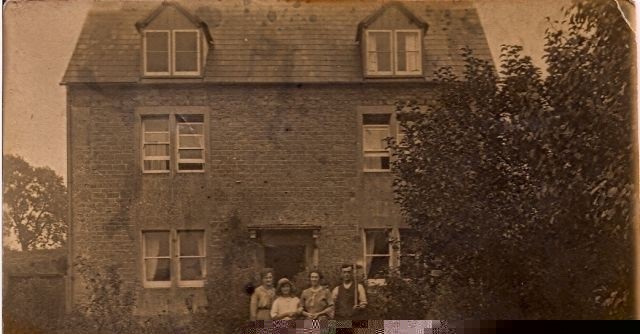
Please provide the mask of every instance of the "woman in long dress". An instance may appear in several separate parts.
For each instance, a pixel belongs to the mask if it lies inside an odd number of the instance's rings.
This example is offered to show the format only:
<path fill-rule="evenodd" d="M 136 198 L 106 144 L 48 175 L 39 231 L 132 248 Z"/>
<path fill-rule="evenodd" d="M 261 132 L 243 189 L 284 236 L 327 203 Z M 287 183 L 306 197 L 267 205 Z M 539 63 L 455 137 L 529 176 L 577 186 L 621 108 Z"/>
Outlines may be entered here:
<path fill-rule="evenodd" d="M 287 278 L 283 278 L 278 281 L 276 292 L 278 296 L 273 303 L 271 310 L 271 318 L 274 320 L 294 320 L 299 316 L 302 310 L 300 306 L 300 299 L 294 295 L 293 286 Z"/>
<path fill-rule="evenodd" d="M 261 277 L 262 285 L 256 288 L 251 297 L 250 308 L 250 321 L 261 320 L 271 320 L 270 312 L 272 304 L 275 298 L 275 290 L 273 287 L 273 271 L 270 269 L 265 269 L 260 273 Z"/>
<path fill-rule="evenodd" d="M 319 271 L 315 270 L 309 273 L 310 287 L 304 290 L 301 295 L 300 302 L 303 309 L 301 314 L 307 319 L 316 319 L 323 320 L 332 318 L 333 312 L 333 300 L 331 292 L 319 284 L 322 278 L 322 274 Z"/>

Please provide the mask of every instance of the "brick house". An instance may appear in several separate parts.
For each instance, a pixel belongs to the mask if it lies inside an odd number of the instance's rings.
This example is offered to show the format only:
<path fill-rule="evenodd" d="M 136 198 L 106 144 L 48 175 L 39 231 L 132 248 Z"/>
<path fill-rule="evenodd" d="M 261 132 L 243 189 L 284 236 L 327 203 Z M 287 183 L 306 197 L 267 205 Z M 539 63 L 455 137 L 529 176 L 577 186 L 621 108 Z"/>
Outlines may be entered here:
<path fill-rule="evenodd" d="M 68 145 L 68 177 L 71 206 L 70 261 L 81 255 L 103 265 L 116 265 L 127 286 L 136 291 L 139 313 L 151 315 L 163 310 L 185 312 L 181 298 L 192 294 L 203 304 L 203 282 L 220 266 L 221 241 L 226 237 L 220 226 L 234 214 L 246 230 L 246 238 L 255 242 L 255 267 L 274 267 L 277 275 L 291 277 L 313 267 L 334 271 L 342 263 L 361 262 L 368 279 L 379 279 L 381 270 L 410 262 L 411 254 L 401 254 L 388 240 L 411 238 L 393 201 L 390 157 L 382 138 L 402 135 L 394 116 L 394 101 L 411 97 L 425 104 L 433 88 L 434 71 L 445 65 L 461 72 L 460 48 L 470 46 L 478 57 L 491 58 L 479 18 L 471 2 L 294 1 L 207 1 L 178 3 L 140 2 L 97 3 L 89 13 L 62 83 L 67 87 Z M 71 265 L 69 303 L 82 302 L 82 283 Z"/>

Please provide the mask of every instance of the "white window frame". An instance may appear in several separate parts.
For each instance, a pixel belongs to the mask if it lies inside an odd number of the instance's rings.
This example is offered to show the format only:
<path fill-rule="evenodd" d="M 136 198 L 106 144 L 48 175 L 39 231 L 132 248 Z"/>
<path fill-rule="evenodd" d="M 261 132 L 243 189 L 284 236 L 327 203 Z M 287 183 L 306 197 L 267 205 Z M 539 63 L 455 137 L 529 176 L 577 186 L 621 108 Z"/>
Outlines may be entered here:
<path fill-rule="evenodd" d="M 367 273 L 367 257 L 376 257 L 388 256 L 389 260 L 388 265 L 390 270 L 399 270 L 401 265 L 401 256 L 412 256 L 416 258 L 417 254 L 403 254 L 401 244 L 401 230 L 412 230 L 409 228 L 396 227 L 392 228 L 382 228 L 379 227 L 375 228 L 365 228 L 361 229 L 361 233 L 363 248 L 363 265 L 365 276 Z M 368 231 L 382 231 L 387 234 L 387 238 L 389 250 L 389 255 L 379 254 L 367 254 L 367 239 L 366 232 Z M 366 280 L 369 285 L 382 285 L 386 284 L 386 280 L 383 278 L 370 278 L 366 277 Z M 397 242 L 397 248 L 394 248 L 394 243 Z M 401 271 L 399 275 L 402 275 Z"/>
<path fill-rule="evenodd" d="M 368 150 L 365 146 L 365 134 L 367 129 L 387 129 L 388 137 L 392 136 L 391 128 L 391 124 L 384 125 L 382 124 L 362 124 L 362 132 L 363 171 L 368 172 L 390 172 L 392 168 L 386 169 L 367 169 L 364 160 L 368 157 L 386 157 L 391 159 L 391 153 L 388 149 L 372 150 Z"/>
<path fill-rule="evenodd" d="M 171 230 L 165 229 L 148 229 L 141 231 L 142 259 L 142 274 L 143 286 L 146 288 L 170 288 L 172 284 L 173 276 L 173 269 L 172 262 L 173 255 L 172 238 L 172 234 Z M 169 256 L 156 257 L 154 256 L 146 256 L 146 239 L 145 234 L 154 232 L 167 232 L 169 240 Z M 170 275 L 170 279 L 167 281 L 148 281 L 146 274 L 147 273 L 146 262 L 147 259 L 169 259 Z"/>
<path fill-rule="evenodd" d="M 363 249 L 363 268 L 366 280 L 369 285 L 384 285 L 386 281 L 384 278 L 368 278 L 367 275 L 368 271 L 367 266 L 367 257 L 388 257 L 388 264 L 390 270 L 394 268 L 394 261 L 393 256 L 394 256 L 392 244 L 389 239 L 389 228 L 365 228 L 361 230 Z M 387 240 L 388 244 L 389 252 L 388 254 L 368 254 L 367 249 L 367 231 L 381 231 L 387 233 Z"/>
<path fill-rule="evenodd" d="M 366 30 L 367 45 L 365 63 L 366 61 L 367 73 L 371 75 L 393 75 L 394 71 L 394 54 L 395 50 L 394 45 L 394 34 L 392 30 Z M 370 53 L 378 54 L 377 48 L 375 51 L 370 51 L 369 47 L 371 44 L 370 33 L 379 33 L 381 32 L 390 34 L 389 35 L 390 54 L 389 58 L 390 66 L 390 71 L 379 71 L 377 67 L 375 70 L 370 68 L 369 63 L 369 59 Z"/>
<path fill-rule="evenodd" d="M 172 43 L 171 53 L 172 57 L 171 64 L 172 74 L 176 76 L 195 76 L 200 75 L 201 71 L 201 50 L 200 31 L 196 29 L 177 29 L 171 31 L 171 37 Z M 177 32 L 196 32 L 196 51 L 197 55 L 196 59 L 197 69 L 196 71 L 176 71 L 176 52 L 177 54 L 176 45 L 176 39 L 175 37 Z"/>
<path fill-rule="evenodd" d="M 160 76 L 191 77 L 201 75 L 202 69 L 202 55 L 201 53 L 202 45 L 200 30 L 196 29 L 185 29 L 163 30 L 150 30 L 152 29 L 143 31 L 143 72 L 145 76 L 156 77 Z M 176 65 L 175 32 L 196 32 L 197 64 L 197 71 L 175 71 Z M 166 32 L 167 36 L 168 72 L 151 72 L 147 71 L 147 38 L 146 36 L 148 32 Z"/>
<path fill-rule="evenodd" d="M 175 170 L 179 173 L 203 173 L 206 168 L 206 120 L 204 114 L 194 114 L 174 113 L 175 134 L 176 138 L 175 143 L 175 151 L 174 153 L 176 157 Z M 180 139 L 179 124 L 202 124 L 203 132 L 201 135 L 189 135 L 187 136 L 201 137 L 202 147 L 197 148 L 195 147 L 180 148 Z M 195 150 L 197 149 L 202 151 L 202 159 L 180 159 L 180 150 Z M 194 122 L 178 122 L 177 118 L 181 115 L 202 115 L 203 119 L 202 123 Z M 201 170 L 181 170 L 179 167 L 180 163 L 199 163 L 203 166 Z"/>
<path fill-rule="evenodd" d="M 394 64 L 393 68 L 396 75 L 422 75 L 422 31 L 418 29 L 400 29 L 398 30 L 394 30 L 393 36 L 394 34 L 393 42 L 394 40 L 393 48 L 394 54 L 393 58 L 394 60 Z M 398 63 L 397 59 L 398 55 L 398 49 L 397 45 L 398 37 L 398 33 L 402 33 L 406 33 L 410 32 L 413 33 L 417 33 L 418 37 L 417 43 L 418 61 L 417 60 L 418 71 L 398 71 Z M 408 63 L 406 55 L 407 51 L 405 45 L 405 63 L 408 69 Z"/>
<path fill-rule="evenodd" d="M 358 120 L 361 133 L 360 136 L 360 161 L 362 173 L 387 173 L 392 171 L 392 166 L 393 160 L 392 151 L 389 149 L 386 150 L 387 154 L 382 154 L 382 150 L 379 151 L 380 155 L 377 156 L 388 156 L 390 161 L 389 169 L 370 169 L 366 168 L 365 157 L 373 157 L 375 153 L 372 150 L 369 156 L 365 148 L 365 131 L 366 127 L 389 126 L 388 137 L 393 138 L 397 141 L 401 134 L 406 135 L 403 129 L 401 129 L 401 123 L 397 118 L 397 113 L 393 106 L 358 106 Z M 389 120 L 387 124 L 364 124 L 364 119 L 365 115 L 389 115 Z M 407 147 L 403 145 L 402 147 Z"/>
<path fill-rule="evenodd" d="M 204 287 L 207 275 L 207 233 L 205 229 L 183 229 L 145 229 L 141 230 L 141 242 L 142 274 L 143 288 L 170 288 L 173 286 L 188 288 L 199 288 Z M 157 257 L 150 257 L 146 256 L 146 243 L 145 233 L 152 232 L 168 232 L 169 238 L 169 256 Z M 202 232 L 203 236 L 203 256 L 180 256 L 180 247 L 179 232 Z M 164 259 L 169 259 L 170 267 L 170 280 L 166 281 L 147 281 L 146 272 L 146 259 L 155 259 L 153 258 Z M 182 258 L 200 258 L 204 259 L 202 268 L 203 280 L 181 280 L 180 275 L 180 263 Z"/>
<path fill-rule="evenodd" d="M 372 29 L 370 30 L 365 30 L 366 42 L 365 59 L 364 59 L 367 75 L 374 76 L 419 76 L 423 74 L 423 60 L 422 56 L 423 42 L 423 37 L 421 29 L 390 29 L 386 30 L 382 29 Z M 397 49 L 397 36 L 398 32 L 414 32 L 418 33 L 418 71 L 413 72 L 409 71 L 399 71 L 397 68 Z M 391 55 L 390 59 L 391 65 L 391 71 L 379 71 L 376 69 L 371 69 L 369 65 L 369 54 L 376 51 L 369 51 L 370 39 L 370 32 L 385 32 L 389 33 L 390 37 Z"/>
<path fill-rule="evenodd" d="M 207 166 L 207 142 L 209 129 L 208 124 L 208 110 L 205 108 L 197 107 L 197 111 L 189 107 L 182 107 L 186 109 L 181 111 L 181 107 L 152 107 L 154 108 L 144 108 L 151 111 L 143 111 L 139 112 L 138 120 L 140 124 L 138 129 L 140 138 L 140 168 L 143 174 L 156 174 L 177 173 L 181 174 L 196 173 L 205 173 Z M 154 170 L 145 170 L 144 163 L 145 159 L 144 144 L 145 146 L 144 130 L 144 117 L 168 117 L 170 142 L 169 145 L 170 154 L 169 161 L 169 170 L 156 171 Z M 182 115 L 198 115 L 202 116 L 203 120 L 202 148 L 197 148 L 202 150 L 202 159 L 194 159 L 180 160 L 178 152 L 179 148 L 179 141 L 178 124 L 186 124 L 177 122 L 176 118 Z M 194 163 L 202 163 L 202 170 L 180 170 L 178 162 L 189 163 L 190 161 Z"/>
<path fill-rule="evenodd" d="M 156 174 L 171 173 L 171 155 L 160 158 L 159 157 L 147 158 L 145 151 L 145 145 L 147 145 L 145 136 L 146 132 L 144 118 L 158 118 L 162 117 L 167 119 L 167 137 L 169 138 L 169 142 L 165 143 L 149 143 L 149 145 L 169 145 L 169 154 L 171 154 L 171 122 L 170 115 L 143 115 L 140 119 L 141 125 L 141 133 L 142 137 L 141 144 L 141 150 L 142 166 L 143 173 L 150 174 Z M 145 161 L 169 161 L 169 169 L 165 170 L 145 170 Z M 149 132 L 152 133 L 166 133 L 164 132 Z"/>
<path fill-rule="evenodd" d="M 143 67 L 144 75 L 149 76 L 167 76 L 171 75 L 171 67 L 172 59 L 171 52 L 172 54 L 171 41 L 172 35 L 170 30 L 145 30 L 143 34 Z M 147 64 L 148 60 L 147 55 L 147 33 L 151 32 L 163 32 L 167 33 L 167 67 L 168 71 L 164 72 L 151 72 L 147 71 Z"/>
<path fill-rule="evenodd" d="M 176 271 L 177 283 L 178 287 L 203 287 L 207 274 L 206 267 L 207 252 L 206 233 L 204 229 L 179 229 L 175 231 L 176 233 L 176 266 L 177 270 Z M 181 246 L 180 245 L 180 232 L 202 232 L 203 238 L 203 256 L 181 256 L 180 253 Z M 203 259 L 203 266 L 202 268 L 203 280 L 182 280 L 181 275 L 181 259 L 192 258 Z"/>

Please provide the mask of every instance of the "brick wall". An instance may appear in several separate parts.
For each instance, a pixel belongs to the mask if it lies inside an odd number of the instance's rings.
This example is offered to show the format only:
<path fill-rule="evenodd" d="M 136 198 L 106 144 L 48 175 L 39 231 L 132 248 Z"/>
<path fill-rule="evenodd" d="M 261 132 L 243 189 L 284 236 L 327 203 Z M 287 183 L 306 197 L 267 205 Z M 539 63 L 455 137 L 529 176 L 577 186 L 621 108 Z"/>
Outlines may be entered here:
<path fill-rule="evenodd" d="M 25 251 L 19 251 L 5 250 L 3 256 L 3 304 L 11 306 L 4 309 L 3 319 L 6 332 L 27 332 L 32 331 L 47 324 L 55 323 L 64 313 L 65 305 L 67 262 L 67 249 L 61 248 L 59 249 L 52 249 Z"/>
<path fill-rule="evenodd" d="M 72 85 L 67 88 L 70 125 L 70 190 L 72 198 L 73 256 L 85 256 L 102 265 L 117 265 L 128 287 L 137 290 L 142 312 L 152 313 L 162 309 L 178 307 L 175 301 L 189 294 L 201 295 L 201 289 L 143 289 L 141 283 L 140 230 L 152 228 L 203 228 L 207 229 L 208 265 L 210 272 L 219 265 L 220 225 L 235 211 L 244 225 L 302 224 L 322 226 L 318 237 L 320 267 L 335 270 L 344 261 L 350 262 L 363 253 L 359 229 L 374 224 L 378 226 L 398 224 L 399 216 L 392 199 L 390 173 L 362 173 L 358 106 L 388 106 L 390 112 L 396 99 L 413 98 L 423 103 L 429 96 L 429 84 L 401 84 L 323 85 L 257 85 L 253 86 L 183 85 L 178 88 L 174 85 Z M 209 130 L 206 146 L 206 172 L 193 174 L 141 174 L 139 108 L 166 107 L 204 106 L 208 108 Z M 74 286 L 76 301 L 81 301 L 81 283 L 76 279 Z"/>

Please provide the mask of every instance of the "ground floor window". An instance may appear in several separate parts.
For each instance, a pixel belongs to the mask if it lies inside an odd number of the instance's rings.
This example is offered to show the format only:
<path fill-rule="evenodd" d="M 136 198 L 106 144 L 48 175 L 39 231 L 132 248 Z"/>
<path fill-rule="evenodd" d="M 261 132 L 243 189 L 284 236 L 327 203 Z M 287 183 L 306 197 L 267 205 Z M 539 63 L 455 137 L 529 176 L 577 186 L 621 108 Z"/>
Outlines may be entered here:
<path fill-rule="evenodd" d="M 143 280 L 145 287 L 169 287 L 175 284 L 181 287 L 203 287 L 206 274 L 206 258 L 205 235 L 204 230 L 154 230 L 152 231 L 142 231 Z"/>
<path fill-rule="evenodd" d="M 372 283 L 383 283 L 386 275 L 392 270 L 399 270 L 400 274 L 409 276 L 413 273 L 416 273 L 416 269 L 419 265 L 418 249 L 420 237 L 415 231 L 408 229 L 389 228 L 387 229 L 363 229 L 363 242 L 364 272 L 367 279 Z"/>

